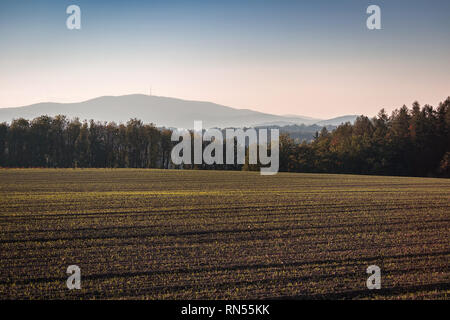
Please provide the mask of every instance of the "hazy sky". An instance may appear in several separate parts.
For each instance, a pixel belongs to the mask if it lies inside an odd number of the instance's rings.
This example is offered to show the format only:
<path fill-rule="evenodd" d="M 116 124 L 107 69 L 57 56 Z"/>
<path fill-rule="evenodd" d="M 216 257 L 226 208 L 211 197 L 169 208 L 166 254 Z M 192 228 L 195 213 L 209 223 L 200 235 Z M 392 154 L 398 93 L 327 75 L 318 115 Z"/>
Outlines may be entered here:
<path fill-rule="evenodd" d="M 354 0 L 306 1 L 212 1 L 134 1 L 88 1 L 64 0 L 46 1 L 0 0 L 0 107 L 12 107 L 47 101 L 62 102 L 76 102 L 103 95 L 119 95 L 133 93 L 149 93 L 151 87 L 154 95 L 209 101 L 239 108 L 246 108 L 277 114 L 295 114 L 325 118 L 347 114 L 375 115 L 381 107 L 391 110 L 404 104 L 410 105 L 414 100 L 435 105 L 450 95 L 450 0 L 412 0 L 370 1 Z M 367 30 L 366 25 L 366 9 L 371 3 L 381 6 L 382 30 Z M 66 25 L 66 7 L 72 3 L 81 7 L 81 30 L 67 30 Z"/>

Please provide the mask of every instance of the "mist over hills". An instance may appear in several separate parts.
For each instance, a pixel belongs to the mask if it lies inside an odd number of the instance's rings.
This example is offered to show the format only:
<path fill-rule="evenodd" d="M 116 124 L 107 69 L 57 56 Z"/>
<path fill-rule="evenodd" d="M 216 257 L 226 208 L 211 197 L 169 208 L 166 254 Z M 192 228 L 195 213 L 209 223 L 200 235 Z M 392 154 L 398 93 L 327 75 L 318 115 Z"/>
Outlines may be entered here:
<path fill-rule="evenodd" d="M 326 120 L 319 121 L 315 123 L 316 125 L 323 126 L 329 126 L 327 125 L 336 126 L 347 122 L 354 123 L 357 117 L 356 115 L 344 115 L 346 116 L 342 116 Z"/>
<path fill-rule="evenodd" d="M 347 116 L 326 120 L 312 118 L 293 115 L 280 116 L 246 109 L 237 109 L 209 102 L 197 101 L 191 101 L 174 98 L 137 94 L 118 96 L 104 96 L 77 103 L 57 103 L 51 102 L 39 103 L 27 106 L 10 108 L 0 108 L 0 122 L 10 122 L 14 119 L 20 118 L 31 119 L 43 115 L 54 116 L 60 114 L 65 115 L 70 118 L 78 117 L 80 120 L 113 121 L 117 123 L 125 123 L 131 118 L 137 118 L 146 123 L 153 123 L 158 127 L 192 128 L 195 120 L 203 120 L 203 128 L 216 127 L 246 127 L 275 125 L 279 126 L 304 124 L 309 125 L 315 124 L 323 126 L 330 125 L 336 125 L 348 121 L 353 122 L 356 116 Z"/>

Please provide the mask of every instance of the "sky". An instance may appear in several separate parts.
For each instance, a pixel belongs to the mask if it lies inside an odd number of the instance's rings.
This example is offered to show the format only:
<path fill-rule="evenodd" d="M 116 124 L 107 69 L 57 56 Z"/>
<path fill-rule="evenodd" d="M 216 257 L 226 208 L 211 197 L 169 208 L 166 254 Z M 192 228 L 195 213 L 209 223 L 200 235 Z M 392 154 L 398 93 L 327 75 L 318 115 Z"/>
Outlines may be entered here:
<path fill-rule="evenodd" d="M 417 99 L 421 104 L 436 105 L 450 94 L 450 0 L 370 0 L 266 1 L 262 0 L 184 1 L 179 0 L 143 1 L 58 0 L 48 1 L 0 0 L 0 107 L 15 107 L 41 102 L 77 102 L 100 96 L 140 93 L 194 100 L 209 101 L 237 108 L 246 108 L 274 114 L 295 114 L 325 119 L 350 114 L 375 115 L 382 108 L 390 111 L 405 104 L 409 106 Z M 81 30 L 69 30 L 66 26 L 66 8 L 73 3 L 81 8 Z M 367 7 L 373 3 L 381 8 L 381 30 L 370 30 L 366 27 Z"/>

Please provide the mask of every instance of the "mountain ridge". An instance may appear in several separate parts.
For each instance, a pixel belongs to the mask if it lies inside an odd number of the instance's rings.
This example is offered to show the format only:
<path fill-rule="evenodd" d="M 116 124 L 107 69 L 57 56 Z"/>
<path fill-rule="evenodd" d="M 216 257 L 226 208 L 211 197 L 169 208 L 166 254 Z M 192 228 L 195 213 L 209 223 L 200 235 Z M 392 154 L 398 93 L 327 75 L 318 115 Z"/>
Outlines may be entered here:
<path fill-rule="evenodd" d="M 44 102 L 23 106 L 7 108 L 0 108 L 0 122 L 8 122 L 18 118 L 32 119 L 42 115 L 54 116 L 58 114 L 63 114 L 70 118 L 78 118 L 82 120 L 91 120 L 124 123 L 132 118 L 137 118 L 147 123 L 153 123 L 159 127 L 192 128 L 195 120 L 202 120 L 204 128 L 215 127 L 249 127 L 274 123 L 299 124 L 311 125 L 319 122 L 332 120 L 323 120 L 307 117 L 292 115 L 284 116 L 255 111 L 247 108 L 243 109 L 234 108 L 207 101 L 183 100 L 185 99 L 139 94 L 130 94 L 118 96 L 101 96 L 79 102 L 68 103 Z"/>

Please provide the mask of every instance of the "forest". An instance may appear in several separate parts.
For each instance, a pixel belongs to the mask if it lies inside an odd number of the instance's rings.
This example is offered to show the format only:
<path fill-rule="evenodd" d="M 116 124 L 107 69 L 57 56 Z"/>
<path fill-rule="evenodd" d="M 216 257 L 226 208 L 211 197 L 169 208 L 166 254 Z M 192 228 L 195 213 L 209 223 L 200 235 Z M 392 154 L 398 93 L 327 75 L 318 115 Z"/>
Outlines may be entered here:
<path fill-rule="evenodd" d="M 354 123 L 345 123 L 330 131 L 323 127 L 315 136 L 313 140 L 300 142 L 285 133 L 280 135 L 280 171 L 291 172 L 332 173 L 345 173 L 379 175 L 450 177 L 450 96 L 435 108 L 429 105 L 420 106 L 419 102 L 414 102 L 411 108 L 404 106 L 394 110 L 390 116 L 382 109 L 376 117 L 370 118 L 363 116 L 358 117 Z M 125 124 L 108 123 L 91 120 L 68 119 L 62 115 L 52 117 L 44 115 L 31 120 L 20 118 L 8 123 L 0 123 L 0 167 L 28 168 L 33 167 L 58 168 L 178 168 L 170 162 L 171 148 L 177 143 L 171 141 L 172 130 L 165 128 L 158 128 L 152 124 L 146 124 L 137 119 L 131 119 Z M 205 165 L 185 165 L 182 169 L 253 170 L 257 170 L 257 165 Z"/>

